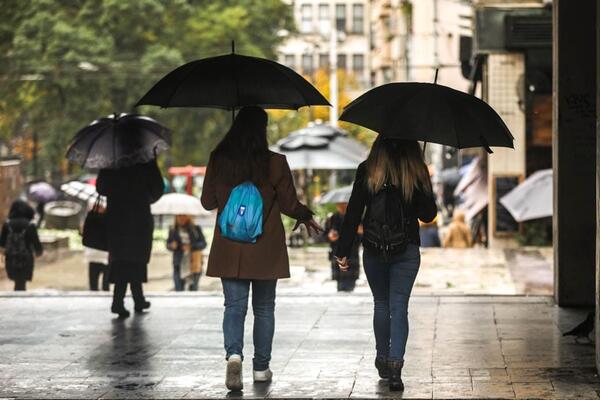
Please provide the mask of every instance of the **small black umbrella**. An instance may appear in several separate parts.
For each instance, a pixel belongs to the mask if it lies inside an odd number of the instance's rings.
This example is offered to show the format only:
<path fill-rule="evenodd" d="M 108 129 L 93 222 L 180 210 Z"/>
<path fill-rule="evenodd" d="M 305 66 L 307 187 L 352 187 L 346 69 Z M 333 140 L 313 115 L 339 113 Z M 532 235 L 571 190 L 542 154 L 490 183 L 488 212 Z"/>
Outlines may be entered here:
<path fill-rule="evenodd" d="M 158 81 L 135 105 L 154 105 L 164 107 L 205 107 L 232 110 L 251 105 L 259 106 L 266 109 L 298 109 L 303 106 L 318 105 L 331 106 L 319 91 L 301 76 L 289 68 L 276 62 L 261 58 L 239 55 L 232 52 L 231 54 L 192 61 L 177 68 Z"/>
<path fill-rule="evenodd" d="M 108 168 L 115 169 L 147 162 L 155 158 L 158 153 L 167 149 L 170 143 L 170 131 L 151 118 L 136 114 L 113 114 L 109 116 L 98 119 L 78 132 L 73 139 L 66 155 L 67 159 L 87 168 L 99 169 Z"/>
<path fill-rule="evenodd" d="M 357 124 L 378 132 L 383 136 L 437 143 L 459 148 L 478 147 L 482 146 L 491 153 L 490 146 L 496 146 L 513 148 L 513 137 L 499 115 L 485 102 L 471 95 L 434 83 L 390 83 L 375 88 L 358 97 L 345 108 L 339 119 Z"/>

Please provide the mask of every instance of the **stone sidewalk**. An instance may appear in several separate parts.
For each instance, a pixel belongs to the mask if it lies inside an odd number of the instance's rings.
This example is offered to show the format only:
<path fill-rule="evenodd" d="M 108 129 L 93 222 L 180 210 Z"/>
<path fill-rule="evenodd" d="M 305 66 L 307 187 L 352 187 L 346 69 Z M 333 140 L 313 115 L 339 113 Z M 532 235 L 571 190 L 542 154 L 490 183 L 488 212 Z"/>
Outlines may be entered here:
<path fill-rule="evenodd" d="M 247 321 L 247 361 L 244 366 L 245 388 L 243 395 L 228 394 L 225 388 L 221 325 L 223 299 L 220 295 L 194 294 L 151 294 L 152 308 L 149 313 L 122 320 L 114 319 L 108 312 L 110 297 L 100 294 L 68 293 L 62 296 L 15 295 L 7 293 L 0 298 L 0 398 L 218 398 L 233 397 L 260 398 L 381 398 L 392 397 L 410 399 L 491 398 L 503 399 L 524 398 L 598 398 L 600 379 L 595 375 L 593 345 L 561 337 L 561 333 L 583 319 L 586 310 L 559 309 L 549 297 L 452 297 L 414 296 L 411 302 L 411 330 L 404 374 L 406 389 L 402 395 L 389 393 L 384 382 L 379 380 L 373 367 L 374 347 L 371 329 L 372 302 L 369 295 L 280 295 L 277 301 L 277 324 L 272 365 L 275 380 L 270 384 L 253 384 L 251 380 L 251 317 Z"/>

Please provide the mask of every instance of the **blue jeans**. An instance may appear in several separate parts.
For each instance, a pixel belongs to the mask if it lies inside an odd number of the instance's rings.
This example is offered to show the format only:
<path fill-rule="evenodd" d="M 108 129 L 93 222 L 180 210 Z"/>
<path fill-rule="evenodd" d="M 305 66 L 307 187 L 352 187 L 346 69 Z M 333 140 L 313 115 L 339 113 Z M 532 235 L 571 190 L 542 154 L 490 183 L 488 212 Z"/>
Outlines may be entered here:
<path fill-rule="evenodd" d="M 243 357 L 244 335 L 244 326 L 248 305 L 250 287 L 252 283 L 252 304 L 254 319 L 253 339 L 255 352 L 254 351 L 253 366 L 254 370 L 261 371 L 268 369 L 271 358 L 272 345 L 275 322 L 274 314 L 276 285 L 278 280 L 254 280 L 222 278 L 222 283 L 225 300 L 225 307 L 223 323 L 224 342 L 227 360 L 232 354 L 237 354 Z"/>
<path fill-rule="evenodd" d="M 408 318 L 408 304 L 413 285 L 420 265 L 420 253 L 418 245 L 409 244 L 404 252 L 391 257 L 387 261 L 376 255 L 364 251 L 363 258 L 365 273 L 374 298 L 374 313 L 373 324 L 376 342 L 377 357 L 386 358 L 395 361 L 403 361 L 405 352 L 409 329 Z"/>

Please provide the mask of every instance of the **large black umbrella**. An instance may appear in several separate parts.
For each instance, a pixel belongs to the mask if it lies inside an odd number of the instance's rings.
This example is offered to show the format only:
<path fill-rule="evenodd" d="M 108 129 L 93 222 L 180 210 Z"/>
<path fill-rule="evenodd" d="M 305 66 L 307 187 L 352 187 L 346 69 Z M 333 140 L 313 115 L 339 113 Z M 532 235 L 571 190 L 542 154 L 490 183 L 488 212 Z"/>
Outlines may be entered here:
<path fill-rule="evenodd" d="M 170 143 L 170 131 L 151 118 L 136 114 L 114 114 L 94 121 L 76 134 L 66 154 L 67 159 L 84 167 L 96 169 L 110 168 L 114 169 L 147 162 L 155 158 L 158 153 L 167 149 Z"/>
<path fill-rule="evenodd" d="M 297 109 L 303 106 L 318 105 L 331 106 L 319 91 L 301 76 L 289 68 L 276 62 L 261 58 L 240 55 L 233 53 L 231 54 L 192 61 L 177 68 L 158 81 L 135 105 L 154 105 L 164 107 L 206 107 L 233 110 L 246 106 L 253 105 L 269 109 Z"/>
<path fill-rule="evenodd" d="M 491 152 L 490 147 L 496 146 L 513 148 L 513 137 L 499 115 L 485 102 L 473 96 L 442 85 L 427 83 L 390 83 L 375 88 L 358 97 L 345 108 L 339 119 L 357 124 L 378 132 L 383 136 L 437 143 L 459 148 L 482 147 Z"/>

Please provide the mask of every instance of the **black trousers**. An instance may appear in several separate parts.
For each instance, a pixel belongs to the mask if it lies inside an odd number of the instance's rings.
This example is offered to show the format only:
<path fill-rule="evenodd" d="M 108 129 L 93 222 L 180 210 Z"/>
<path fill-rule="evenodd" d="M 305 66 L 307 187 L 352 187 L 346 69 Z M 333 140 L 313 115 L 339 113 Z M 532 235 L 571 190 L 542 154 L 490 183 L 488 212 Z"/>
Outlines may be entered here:
<path fill-rule="evenodd" d="M 113 305 L 120 306 L 124 305 L 124 299 L 126 294 L 128 283 L 130 287 L 132 295 L 135 304 L 140 304 L 144 302 L 145 298 L 143 293 L 142 282 L 139 281 L 135 282 L 129 282 L 122 280 L 120 280 L 115 283 L 114 287 L 113 296 Z"/>
<path fill-rule="evenodd" d="M 88 270 L 89 272 L 89 286 L 90 290 L 95 291 L 99 290 L 99 283 L 100 275 L 102 278 L 102 291 L 109 291 L 109 266 L 105 264 L 94 262 L 90 262 Z"/>

